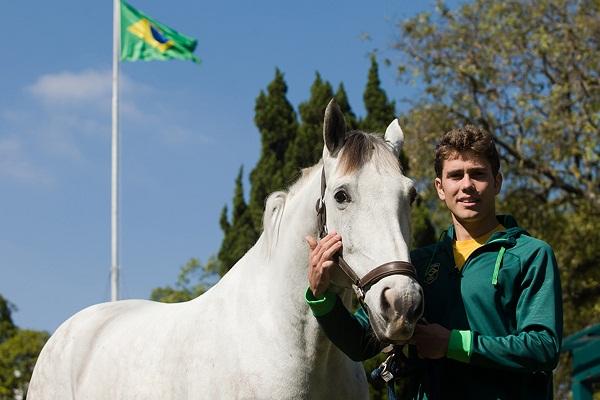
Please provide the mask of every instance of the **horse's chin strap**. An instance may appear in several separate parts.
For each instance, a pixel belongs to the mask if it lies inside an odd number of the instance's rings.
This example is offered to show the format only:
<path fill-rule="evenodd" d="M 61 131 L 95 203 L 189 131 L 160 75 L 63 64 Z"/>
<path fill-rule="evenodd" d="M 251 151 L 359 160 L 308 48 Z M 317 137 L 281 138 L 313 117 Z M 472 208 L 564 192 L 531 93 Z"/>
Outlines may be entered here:
<path fill-rule="evenodd" d="M 367 291 L 376 283 L 385 277 L 393 275 L 402 275 L 410 277 L 417 280 L 416 268 L 411 263 L 404 261 L 392 261 L 379 266 L 370 271 L 360 279 L 358 276 L 340 254 L 337 261 L 339 267 L 351 281 L 354 290 L 360 303 L 365 307 L 364 300 Z M 326 181 L 325 172 L 323 166 L 321 177 L 321 196 L 317 199 L 316 206 L 318 225 L 318 231 L 320 240 L 327 235 L 328 231 L 326 223 L 326 210 L 325 201 Z"/>

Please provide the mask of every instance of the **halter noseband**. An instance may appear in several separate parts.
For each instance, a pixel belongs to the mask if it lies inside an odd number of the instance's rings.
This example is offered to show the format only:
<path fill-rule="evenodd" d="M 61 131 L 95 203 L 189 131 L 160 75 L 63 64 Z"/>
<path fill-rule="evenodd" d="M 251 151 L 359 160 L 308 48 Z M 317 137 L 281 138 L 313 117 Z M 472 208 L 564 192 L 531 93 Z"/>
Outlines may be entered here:
<path fill-rule="evenodd" d="M 360 279 L 358 276 L 340 254 L 338 257 L 338 264 L 341 269 L 348 277 L 351 281 L 354 289 L 360 302 L 362 303 L 367 291 L 376 283 L 385 277 L 393 275 L 402 275 L 410 277 L 417 280 L 416 268 L 410 263 L 403 261 L 394 261 L 383 264 L 370 271 Z M 316 204 L 319 237 L 322 238 L 327 235 L 326 216 L 326 208 L 324 200 L 326 185 L 325 171 L 323 167 L 321 177 L 321 195 Z"/>

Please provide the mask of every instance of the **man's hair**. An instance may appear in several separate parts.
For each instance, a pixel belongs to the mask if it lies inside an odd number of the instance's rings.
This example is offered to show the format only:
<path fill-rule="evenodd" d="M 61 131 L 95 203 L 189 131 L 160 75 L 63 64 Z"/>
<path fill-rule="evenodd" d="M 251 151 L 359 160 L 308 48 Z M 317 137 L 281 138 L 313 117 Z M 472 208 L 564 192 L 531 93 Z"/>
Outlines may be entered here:
<path fill-rule="evenodd" d="M 464 127 L 451 130 L 445 133 L 436 148 L 435 153 L 435 161 L 434 165 L 437 178 L 441 178 L 442 174 L 443 164 L 445 160 L 452 159 L 458 155 L 466 151 L 470 151 L 486 159 L 491 165 L 493 175 L 496 176 L 499 171 L 500 166 L 499 157 L 492 135 L 484 130 L 472 125 L 467 125 Z"/>

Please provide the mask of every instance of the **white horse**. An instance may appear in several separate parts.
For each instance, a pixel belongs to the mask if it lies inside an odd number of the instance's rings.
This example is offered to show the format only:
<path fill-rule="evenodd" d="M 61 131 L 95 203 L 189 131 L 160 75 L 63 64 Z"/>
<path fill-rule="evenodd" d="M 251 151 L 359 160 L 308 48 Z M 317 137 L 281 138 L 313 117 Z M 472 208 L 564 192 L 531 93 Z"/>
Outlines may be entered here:
<path fill-rule="evenodd" d="M 264 215 L 264 231 L 255 245 L 213 288 L 192 301 L 176 304 L 165 304 L 142 300 L 128 300 L 94 305 L 76 314 L 61 325 L 43 348 L 33 373 L 28 394 L 28 400 L 205 399 L 351 399 L 368 397 L 367 380 L 361 364 L 350 360 L 326 338 L 304 300 L 307 283 L 308 248 L 304 238 L 317 232 L 315 201 L 319 198 L 321 171 L 324 167 L 327 184 L 324 199 L 327 209 L 327 225 L 343 235 L 345 259 L 361 277 L 377 265 L 396 260 L 409 261 L 409 200 L 412 182 L 402 174 L 397 158 L 404 136 L 396 119 L 387 129 L 385 139 L 360 132 L 346 133 L 343 116 L 333 100 L 327 107 L 325 118 L 323 160 L 306 171 L 287 193 L 275 192 L 267 199 Z M 372 286 L 365 298 L 376 335 L 382 340 L 391 342 L 407 340 L 422 309 L 421 287 L 409 276 L 395 275 L 384 278 Z M 340 274 L 334 277 L 334 287 L 347 306 L 352 296 L 348 279 Z"/>

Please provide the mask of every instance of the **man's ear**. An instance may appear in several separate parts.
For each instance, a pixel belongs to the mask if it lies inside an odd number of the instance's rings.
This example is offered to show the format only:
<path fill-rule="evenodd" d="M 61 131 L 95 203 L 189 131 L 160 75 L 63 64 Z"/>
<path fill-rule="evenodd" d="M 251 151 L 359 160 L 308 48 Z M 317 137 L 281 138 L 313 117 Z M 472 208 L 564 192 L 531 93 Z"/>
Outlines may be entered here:
<path fill-rule="evenodd" d="M 445 201 L 445 192 L 444 194 L 441 178 L 436 177 L 434 181 L 434 186 L 440 200 Z"/>
<path fill-rule="evenodd" d="M 503 177 L 501 173 L 499 171 L 494 179 L 495 183 L 495 194 L 498 195 L 501 189 L 503 181 Z"/>

